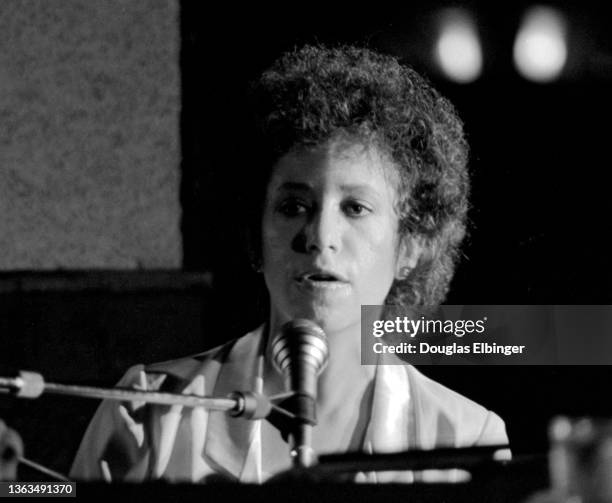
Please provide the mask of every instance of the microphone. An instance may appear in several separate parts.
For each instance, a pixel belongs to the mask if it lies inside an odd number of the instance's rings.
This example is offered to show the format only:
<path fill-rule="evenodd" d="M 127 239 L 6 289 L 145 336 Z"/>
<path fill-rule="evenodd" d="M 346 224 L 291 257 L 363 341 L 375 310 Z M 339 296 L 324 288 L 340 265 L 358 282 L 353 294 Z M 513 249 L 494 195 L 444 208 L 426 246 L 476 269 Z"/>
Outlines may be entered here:
<path fill-rule="evenodd" d="M 314 463 L 314 452 L 311 446 L 312 425 L 316 425 L 317 378 L 328 362 L 328 346 L 326 334 L 316 323 L 306 319 L 295 319 L 285 324 L 273 340 L 271 344 L 271 354 L 273 363 L 277 371 L 284 376 L 286 390 L 291 393 L 291 397 L 283 402 L 283 407 L 294 415 L 290 434 L 291 454 L 295 468 L 306 468 Z"/>

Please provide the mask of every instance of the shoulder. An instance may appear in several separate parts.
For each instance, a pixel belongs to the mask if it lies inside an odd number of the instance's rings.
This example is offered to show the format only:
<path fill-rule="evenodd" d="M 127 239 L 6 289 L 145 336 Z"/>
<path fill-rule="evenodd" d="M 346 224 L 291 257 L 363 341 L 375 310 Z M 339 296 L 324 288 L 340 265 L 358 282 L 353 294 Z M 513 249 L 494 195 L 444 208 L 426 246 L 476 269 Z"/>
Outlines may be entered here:
<path fill-rule="evenodd" d="M 447 446 L 464 447 L 476 445 L 490 445 L 507 444 L 508 440 L 504 422 L 498 415 L 470 399 L 429 378 L 412 366 L 407 367 L 411 386 L 414 409 L 419 430 L 417 434 L 426 443 L 423 447 L 434 446 Z"/>

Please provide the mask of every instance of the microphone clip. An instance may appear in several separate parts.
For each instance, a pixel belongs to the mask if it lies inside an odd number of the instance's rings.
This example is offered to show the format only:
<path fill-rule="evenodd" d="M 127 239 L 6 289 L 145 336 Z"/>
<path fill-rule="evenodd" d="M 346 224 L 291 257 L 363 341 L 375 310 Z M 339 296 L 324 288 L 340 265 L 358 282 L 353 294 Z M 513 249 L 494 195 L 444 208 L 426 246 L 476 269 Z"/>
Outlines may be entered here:
<path fill-rule="evenodd" d="M 228 395 L 228 398 L 235 400 L 237 405 L 232 409 L 228 411 L 229 415 L 233 417 L 242 417 L 246 419 L 254 419 L 254 420 L 266 418 L 270 415 L 272 408 L 271 402 L 263 395 L 248 391 L 244 392 L 238 391 L 234 391 Z"/>
<path fill-rule="evenodd" d="M 274 406 L 267 417 L 268 421 L 279 430 L 283 439 L 287 442 L 290 436 L 295 430 L 297 426 L 304 425 L 314 426 L 317 424 L 316 411 L 316 404 L 314 399 L 311 395 L 301 392 L 294 392 L 279 401 L 273 402 Z"/>

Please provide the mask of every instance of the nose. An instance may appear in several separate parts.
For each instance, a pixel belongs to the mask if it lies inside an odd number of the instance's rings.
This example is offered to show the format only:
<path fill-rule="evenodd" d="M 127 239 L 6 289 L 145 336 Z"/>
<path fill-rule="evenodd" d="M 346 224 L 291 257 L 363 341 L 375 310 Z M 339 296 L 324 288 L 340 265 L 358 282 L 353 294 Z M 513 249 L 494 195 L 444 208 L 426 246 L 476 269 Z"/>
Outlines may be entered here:
<path fill-rule="evenodd" d="M 336 253 L 340 250 L 341 236 L 341 227 L 342 223 L 339 215 L 330 207 L 323 207 L 312 212 L 309 216 L 300 232 L 294 241 L 294 249 L 299 252 L 304 253 L 317 253 L 332 252 Z"/>

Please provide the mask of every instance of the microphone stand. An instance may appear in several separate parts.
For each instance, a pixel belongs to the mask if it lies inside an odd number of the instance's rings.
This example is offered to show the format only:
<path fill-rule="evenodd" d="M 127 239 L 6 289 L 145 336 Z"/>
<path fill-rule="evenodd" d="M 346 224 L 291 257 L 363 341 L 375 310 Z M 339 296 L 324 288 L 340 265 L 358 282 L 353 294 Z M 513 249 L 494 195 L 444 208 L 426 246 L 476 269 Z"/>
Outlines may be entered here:
<path fill-rule="evenodd" d="M 70 479 L 64 475 L 22 456 L 18 458 L 18 462 L 34 470 L 44 474 L 54 479 L 66 482 L 70 482 Z"/>
<path fill-rule="evenodd" d="M 134 401 L 164 405 L 179 405 L 189 407 L 201 407 L 213 411 L 224 411 L 235 417 L 242 417 L 255 420 L 268 417 L 273 409 L 278 417 L 284 416 L 293 419 L 294 415 L 273 402 L 277 398 L 285 398 L 282 396 L 269 398 L 264 395 L 249 391 L 236 391 L 223 398 L 195 395 L 186 395 L 152 391 L 144 391 L 127 388 L 106 388 L 46 382 L 41 374 L 28 371 L 20 371 L 17 377 L 0 377 L 0 394 L 8 394 L 20 398 L 34 399 L 40 397 L 43 392 L 52 394 L 78 397 L 119 401 Z M 57 472 L 24 457 L 20 456 L 17 461 L 22 464 L 58 480 L 69 481 L 67 477 Z"/>
<path fill-rule="evenodd" d="M 307 394 L 296 392 L 289 392 L 270 398 L 274 401 L 271 413 L 266 419 L 279 430 L 283 439 L 289 443 L 291 460 L 294 469 L 301 469 L 312 466 L 317 460 L 314 450 L 311 446 L 312 442 L 312 430 L 316 422 L 314 399 Z"/>
<path fill-rule="evenodd" d="M 269 399 L 261 394 L 248 391 L 244 392 L 238 391 L 230 393 L 226 398 L 221 398 L 196 395 L 186 395 L 152 391 L 144 391 L 127 388 L 106 388 L 45 382 L 41 374 L 21 370 L 17 378 L 0 377 L 0 391 L 11 393 L 18 398 L 37 398 L 44 392 L 52 394 L 119 401 L 136 401 L 154 404 L 169 405 L 180 405 L 188 407 L 202 407 L 208 410 L 219 411 L 224 411 L 235 417 L 244 417 L 248 419 L 262 419 L 268 416 L 273 406 Z"/>

